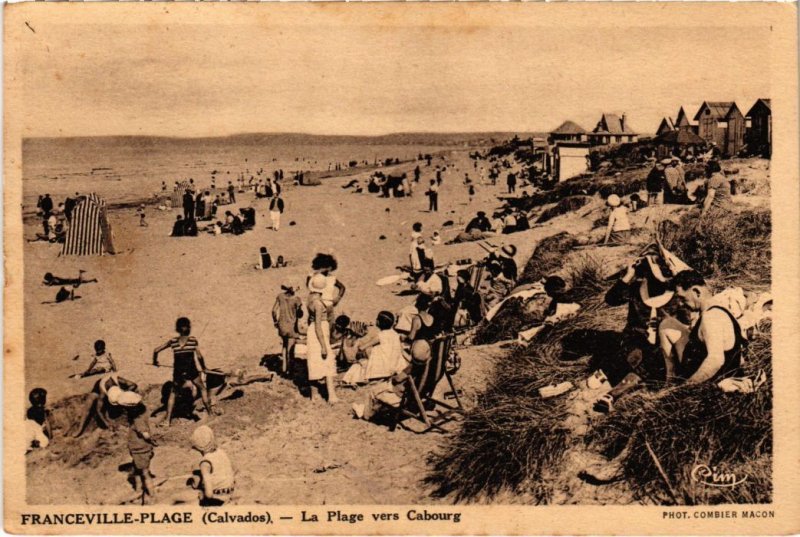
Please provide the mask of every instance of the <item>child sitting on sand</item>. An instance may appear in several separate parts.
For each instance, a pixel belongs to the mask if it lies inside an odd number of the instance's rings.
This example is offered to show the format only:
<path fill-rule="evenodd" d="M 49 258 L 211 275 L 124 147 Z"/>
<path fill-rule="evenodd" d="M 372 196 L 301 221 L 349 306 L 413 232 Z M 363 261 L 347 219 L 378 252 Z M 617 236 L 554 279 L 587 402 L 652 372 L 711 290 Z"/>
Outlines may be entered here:
<path fill-rule="evenodd" d="M 264 270 L 269 269 L 272 265 L 272 260 L 270 255 L 266 247 L 260 247 L 258 262 L 255 268 L 258 270 Z"/>
<path fill-rule="evenodd" d="M 94 375 L 108 373 L 117 371 L 117 367 L 110 353 L 106 351 L 106 343 L 102 340 L 97 340 L 94 344 L 94 352 L 91 363 L 85 371 L 76 376 L 83 378 Z M 79 359 L 81 355 L 76 355 L 73 360 Z"/>
<path fill-rule="evenodd" d="M 37 423 L 41 428 L 43 433 L 48 439 L 52 439 L 52 430 L 49 419 L 50 413 L 46 407 L 47 399 L 47 390 L 37 387 L 32 390 L 29 394 L 29 401 L 31 405 L 28 409 L 26 414 L 26 418 Z"/>
<path fill-rule="evenodd" d="M 134 392 L 123 392 L 118 399 L 118 404 L 125 408 L 129 426 L 128 441 L 128 447 L 133 463 L 133 477 L 135 481 L 137 476 L 141 483 L 141 488 L 143 496 L 143 503 L 148 504 L 153 503 L 154 495 L 154 488 L 152 484 L 153 475 L 150 470 L 150 463 L 154 455 L 154 447 L 158 445 L 151 435 L 149 420 L 146 407 L 143 403 L 140 395 Z"/>
<path fill-rule="evenodd" d="M 213 430 L 207 426 L 203 425 L 196 428 L 191 437 L 192 448 L 198 451 L 202 456 L 199 466 L 194 472 L 188 483 L 194 489 L 199 491 L 196 496 L 193 492 L 175 500 L 175 504 L 188 500 L 189 496 L 199 498 L 199 505 L 205 507 L 220 506 L 230 503 L 235 485 L 235 473 L 229 457 L 222 449 L 217 447 Z"/>

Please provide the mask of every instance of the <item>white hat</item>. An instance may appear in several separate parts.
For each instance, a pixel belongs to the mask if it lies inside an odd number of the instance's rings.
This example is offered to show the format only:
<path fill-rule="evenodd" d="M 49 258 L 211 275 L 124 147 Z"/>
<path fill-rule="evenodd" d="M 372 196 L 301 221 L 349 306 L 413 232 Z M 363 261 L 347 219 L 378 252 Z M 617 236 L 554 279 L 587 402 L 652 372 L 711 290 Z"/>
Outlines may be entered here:
<path fill-rule="evenodd" d="M 118 398 L 118 402 L 119 406 L 132 407 L 136 406 L 141 403 L 142 399 L 140 395 L 135 392 L 131 391 L 122 391 Z"/>
<path fill-rule="evenodd" d="M 110 404 L 114 405 L 118 405 L 120 397 L 123 391 L 119 386 L 113 386 L 108 389 L 107 394 L 107 399 Z"/>
<path fill-rule="evenodd" d="M 673 161 L 672 160 L 671 158 L 665 158 L 660 161 L 660 163 L 665 165 L 669 164 Z"/>
<path fill-rule="evenodd" d="M 621 202 L 621 201 L 619 196 L 615 194 L 611 194 L 607 199 L 607 204 L 612 207 L 616 207 L 620 206 Z"/>
<path fill-rule="evenodd" d="M 191 439 L 192 446 L 199 451 L 207 451 L 213 448 L 215 441 L 213 430 L 207 426 L 203 425 L 197 428 L 192 434 Z"/>

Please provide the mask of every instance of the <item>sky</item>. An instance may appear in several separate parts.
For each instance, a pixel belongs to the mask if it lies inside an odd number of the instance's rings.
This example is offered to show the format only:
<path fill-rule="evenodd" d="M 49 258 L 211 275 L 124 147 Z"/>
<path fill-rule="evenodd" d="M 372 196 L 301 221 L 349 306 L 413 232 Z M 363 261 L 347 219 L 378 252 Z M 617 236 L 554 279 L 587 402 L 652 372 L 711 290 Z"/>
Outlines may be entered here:
<path fill-rule="evenodd" d="M 310 21 L 278 17 L 236 18 L 221 22 L 167 14 L 166 7 L 158 15 L 98 21 L 59 17 L 25 17 L 33 29 L 20 33 L 15 54 L 10 54 L 23 94 L 23 136 L 77 136 L 134 134 L 180 136 L 208 136 L 250 132 L 301 132 L 323 134 L 378 134 L 398 132 L 550 131 L 568 118 L 591 130 L 603 112 L 626 113 L 631 126 L 641 133 L 654 133 L 662 116 L 675 116 L 681 104 L 691 116 L 703 100 L 736 100 L 744 113 L 758 97 L 769 97 L 769 29 L 754 27 L 743 29 L 709 25 L 695 27 L 607 24 L 560 27 L 541 21 L 507 19 L 500 24 L 463 22 L 460 27 L 424 20 L 346 19 L 319 16 Z"/>

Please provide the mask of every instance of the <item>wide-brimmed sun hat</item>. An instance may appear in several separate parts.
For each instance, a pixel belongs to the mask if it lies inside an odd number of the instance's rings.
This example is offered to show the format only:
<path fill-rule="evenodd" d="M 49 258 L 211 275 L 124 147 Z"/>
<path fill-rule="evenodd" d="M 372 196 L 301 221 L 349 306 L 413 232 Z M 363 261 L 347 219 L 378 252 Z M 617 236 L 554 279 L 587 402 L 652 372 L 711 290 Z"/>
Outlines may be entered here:
<path fill-rule="evenodd" d="M 507 257 L 514 257 L 517 251 L 516 247 L 513 245 L 504 245 L 501 249 L 501 254 L 506 256 Z"/>
<path fill-rule="evenodd" d="M 607 199 L 607 204 L 612 207 L 616 207 L 620 206 L 621 202 L 621 200 L 619 196 L 615 194 L 611 194 Z"/>

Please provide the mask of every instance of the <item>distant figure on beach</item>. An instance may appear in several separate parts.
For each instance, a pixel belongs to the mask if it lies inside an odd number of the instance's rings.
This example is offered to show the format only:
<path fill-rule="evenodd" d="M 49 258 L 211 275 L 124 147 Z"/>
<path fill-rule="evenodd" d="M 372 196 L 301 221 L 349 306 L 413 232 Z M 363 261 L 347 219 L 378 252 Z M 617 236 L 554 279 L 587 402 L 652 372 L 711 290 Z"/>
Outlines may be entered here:
<path fill-rule="evenodd" d="M 611 209 L 605 234 L 603 244 L 607 244 L 611 243 L 618 244 L 626 241 L 630 234 L 631 228 L 628 218 L 628 209 L 621 203 L 621 199 L 615 194 L 611 194 L 607 200 L 607 204 Z"/>
<path fill-rule="evenodd" d="M 172 230 L 169 237 L 180 237 L 184 236 L 184 224 L 182 215 L 178 214 L 176 217 L 176 221 L 174 222 Z"/>
<path fill-rule="evenodd" d="M 195 202 L 194 197 L 190 190 L 184 190 L 183 199 L 183 206 L 184 218 L 188 219 L 190 218 L 194 218 L 195 210 Z"/>
<path fill-rule="evenodd" d="M 43 280 L 43 284 L 49 286 L 55 286 L 70 285 L 79 286 L 85 283 L 95 283 L 99 281 L 96 279 L 84 279 L 83 275 L 86 271 L 80 269 L 78 278 L 64 278 L 55 276 L 49 272 L 45 273 Z"/>
<path fill-rule="evenodd" d="M 429 212 L 438 212 L 438 193 L 439 187 L 436 180 L 431 180 L 429 189 L 425 192 L 429 199 Z"/>
<path fill-rule="evenodd" d="M 279 190 L 275 190 L 274 195 L 270 201 L 269 210 L 272 227 L 271 228 L 275 231 L 279 231 L 281 216 L 285 208 L 284 200 L 281 198 Z"/>
<path fill-rule="evenodd" d="M 510 194 L 515 193 L 517 180 L 516 176 L 513 172 L 509 172 L 507 176 L 507 180 L 508 193 Z"/>
<path fill-rule="evenodd" d="M 162 181 L 161 186 L 162 193 L 167 191 L 167 186 L 165 181 Z"/>
<path fill-rule="evenodd" d="M 273 266 L 271 256 L 268 251 L 267 247 L 261 246 L 259 252 L 258 262 L 256 268 L 259 270 L 264 270 L 268 269 Z"/>
<path fill-rule="evenodd" d="M 441 185 L 443 181 L 443 176 L 442 178 L 443 170 L 438 165 L 436 168 L 435 179 L 435 181 L 438 186 L 442 186 Z"/>
<path fill-rule="evenodd" d="M 421 173 L 421 171 L 419 165 L 417 165 L 414 170 L 414 182 L 417 183 L 420 181 Z"/>
<path fill-rule="evenodd" d="M 659 197 L 665 185 L 664 165 L 660 162 L 656 161 L 648 174 L 646 181 L 646 187 L 648 195 L 648 206 L 655 206 L 659 204 Z"/>
<path fill-rule="evenodd" d="M 228 183 L 227 191 L 229 196 L 230 203 L 236 203 L 235 192 L 235 188 L 230 180 Z"/>
<path fill-rule="evenodd" d="M 240 235 L 244 233 L 244 229 L 243 224 L 239 216 L 234 215 L 231 211 L 225 211 L 225 218 L 226 216 L 225 222 L 222 227 L 222 233 L 231 233 L 235 235 Z"/>

